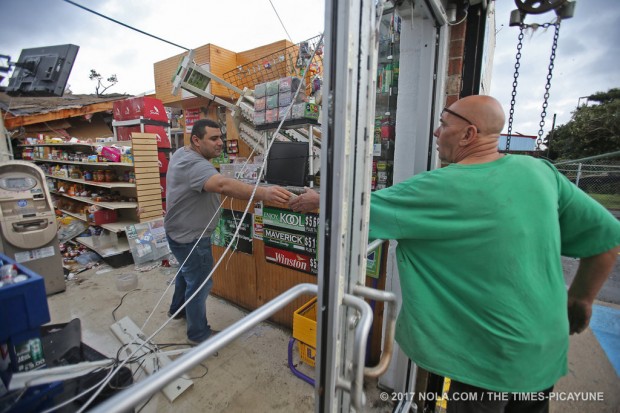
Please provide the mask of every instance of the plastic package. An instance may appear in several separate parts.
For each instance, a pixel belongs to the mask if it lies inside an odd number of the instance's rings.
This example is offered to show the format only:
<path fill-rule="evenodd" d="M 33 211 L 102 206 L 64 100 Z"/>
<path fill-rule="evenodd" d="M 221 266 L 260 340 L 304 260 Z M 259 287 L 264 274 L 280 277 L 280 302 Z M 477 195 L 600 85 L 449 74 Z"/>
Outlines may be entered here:
<path fill-rule="evenodd" d="M 292 78 L 289 75 L 288 77 L 284 77 L 279 79 L 279 93 L 291 91 Z"/>
<path fill-rule="evenodd" d="M 265 115 L 265 122 L 268 123 L 273 123 L 278 121 L 278 108 L 274 109 L 270 109 L 266 110 Z"/>
<path fill-rule="evenodd" d="M 255 100 L 254 107 L 255 111 L 264 111 L 266 107 L 266 98 L 264 97 L 260 97 L 262 98 L 256 98 Z"/>
<path fill-rule="evenodd" d="M 260 98 L 266 96 L 266 83 L 260 83 L 255 86 L 254 95 L 255 98 Z"/>
<path fill-rule="evenodd" d="M 255 110 L 253 119 L 255 125 L 261 125 L 265 124 L 265 111 L 256 111 Z"/>
<path fill-rule="evenodd" d="M 279 80 L 275 80 L 273 81 L 267 82 L 266 89 L 266 95 L 268 96 L 273 95 L 277 95 L 279 92 Z"/>
<path fill-rule="evenodd" d="M 138 285 L 138 281 L 136 273 L 122 273 L 117 276 L 116 284 L 118 291 L 129 291 L 135 289 Z"/>
<path fill-rule="evenodd" d="M 278 107 L 279 105 L 279 96 L 280 95 L 277 94 L 273 95 L 267 96 L 266 101 L 266 108 L 269 109 L 273 109 Z"/>
<path fill-rule="evenodd" d="M 292 113 L 290 117 L 292 119 L 302 119 L 304 116 L 306 105 L 305 103 L 297 103 L 293 105 L 292 109 Z"/>

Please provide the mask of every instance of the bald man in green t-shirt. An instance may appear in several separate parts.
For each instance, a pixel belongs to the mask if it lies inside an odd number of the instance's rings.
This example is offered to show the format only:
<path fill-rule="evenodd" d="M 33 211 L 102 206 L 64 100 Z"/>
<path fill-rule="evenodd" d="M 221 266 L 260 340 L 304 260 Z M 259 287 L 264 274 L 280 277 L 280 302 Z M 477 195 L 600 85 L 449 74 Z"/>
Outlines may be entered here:
<path fill-rule="evenodd" d="M 399 241 L 396 251 L 402 294 L 402 304 L 397 323 L 396 339 L 403 351 L 423 369 L 452 379 L 450 393 L 476 392 L 477 400 L 448 402 L 448 412 L 547 412 L 549 407 L 547 396 L 558 379 L 567 373 L 568 333 L 579 333 L 588 326 L 594 299 L 612 270 L 620 246 L 620 223 L 608 211 L 569 181 L 548 162 L 527 156 L 500 154 L 498 140 L 506 118 L 498 101 L 488 96 L 470 96 L 456 102 L 442 112 L 440 124 L 435 133 L 439 158 L 450 166 L 416 175 L 407 180 L 371 194 L 369 239 L 393 239 Z M 562 255 L 581 259 L 579 269 L 567 292 L 561 262 Z M 289 203 L 294 210 L 310 210 L 318 207 L 318 195 L 309 191 Z"/>

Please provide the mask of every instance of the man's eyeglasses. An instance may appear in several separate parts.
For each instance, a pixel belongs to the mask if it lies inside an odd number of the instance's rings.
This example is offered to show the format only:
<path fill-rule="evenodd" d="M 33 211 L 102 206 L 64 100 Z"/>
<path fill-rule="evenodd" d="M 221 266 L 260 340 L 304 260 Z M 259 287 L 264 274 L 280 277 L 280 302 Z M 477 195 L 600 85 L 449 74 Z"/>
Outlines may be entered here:
<path fill-rule="evenodd" d="M 465 117 L 447 108 L 444 108 L 442 112 L 442 116 L 444 112 L 446 112 L 465 121 L 470 125 L 475 127 L 477 132 L 480 133 L 480 131 L 478 127 L 471 121 Z"/>

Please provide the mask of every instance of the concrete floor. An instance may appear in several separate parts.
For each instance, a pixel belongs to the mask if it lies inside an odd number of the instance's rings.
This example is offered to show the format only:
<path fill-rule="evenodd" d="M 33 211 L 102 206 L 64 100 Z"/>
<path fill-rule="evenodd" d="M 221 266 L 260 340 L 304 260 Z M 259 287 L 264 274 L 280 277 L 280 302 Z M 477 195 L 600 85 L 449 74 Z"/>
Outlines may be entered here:
<path fill-rule="evenodd" d="M 171 404 L 162 393 L 157 393 L 141 411 L 146 412 L 195 412 L 199 411 L 228 412 L 314 412 L 314 393 L 312 387 L 292 374 L 287 365 L 287 345 L 292 332 L 269 323 L 262 323 L 205 362 L 208 372 L 204 377 L 194 379 L 194 385 Z M 142 326 L 148 315 L 152 311 L 174 273 L 174 269 L 157 267 L 145 272 L 135 272 L 133 265 L 115 270 L 104 266 L 85 271 L 67 283 L 67 291 L 49 297 L 51 324 L 64 323 L 79 317 L 82 325 L 82 341 L 107 356 L 114 356 L 121 345 L 109 328 L 114 322 L 112 311 L 124 300 L 115 313 L 116 320 L 129 316 L 138 326 Z M 551 413 L 574 412 L 620 413 L 620 380 L 593 333 L 589 329 L 580 335 L 572 336 L 569 357 L 569 374 L 560 380 L 555 387 L 555 392 L 602 392 L 605 400 L 593 402 L 551 402 Z M 208 301 L 208 316 L 214 329 L 222 330 L 245 315 L 245 311 L 221 299 L 211 296 Z M 179 349 L 186 346 L 185 321 L 180 320 L 171 322 L 153 341 L 158 344 L 179 343 Z M 367 412 L 392 412 L 393 406 L 388 402 L 381 402 L 375 381 L 366 381 Z M 143 332 L 150 334 L 167 319 L 166 314 L 172 292 L 170 288 Z M 138 275 L 138 289 L 128 293 L 117 289 L 116 280 L 119 274 L 134 272 Z M 309 376 L 314 374 L 312 369 L 300 363 L 296 352 L 295 359 L 299 369 Z M 196 367 L 188 375 L 197 378 L 205 373 L 205 367 Z M 620 308 L 614 303 L 596 302 L 600 304 Z"/>
<path fill-rule="evenodd" d="M 219 356 L 209 358 L 203 363 L 209 371 L 204 377 L 193 379 L 194 385 L 171 403 L 160 391 L 140 412 L 196 412 L 200 411 L 219 412 L 314 412 L 314 391 L 312 386 L 293 375 L 288 366 L 287 350 L 291 331 L 269 323 L 262 323 L 219 352 Z M 174 269 L 158 267 L 146 272 L 136 272 L 132 266 L 111 270 L 107 267 L 94 268 L 79 274 L 74 280 L 67 281 L 67 291 L 48 297 L 52 324 L 66 323 L 74 318 L 80 318 L 82 327 L 82 341 L 107 356 L 114 357 L 121 344 L 109 328 L 115 322 L 112 312 L 125 294 L 122 304 L 115 312 L 116 321 L 128 315 L 138 327 L 142 326 L 174 275 Z M 208 319 L 214 329 L 222 330 L 243 317 L 247 312 L 217 297 L 210 296 L 207 302 Z M 176 348 L 186 348 L 185 320 L 172 320 L 152 341 L 158 344 L 180 343 Z M 149 336 L 167 319 L 166 314 L 172 293 L 172 288 L 166 292 L 160 305 L 143 331 Z M 379 391 L 375 381 L 367 384 L 368 412 L 392 412 L 392 406 L 379 400 Z M 119 274 L 134 272 L 138 275 L 138 289 L 128 293 L 117 289 L 116 280 Z M 298 369 L 313 378 L 313 369 L 299 362 L 299 356 L 295 350 L 294 359 Z M 189 377 L 198 377 L 205 373 L 205 367 L 199 366 L 189 372 Z M 134 377 L 138 380 L 143 376 L 139 373 Z"/>

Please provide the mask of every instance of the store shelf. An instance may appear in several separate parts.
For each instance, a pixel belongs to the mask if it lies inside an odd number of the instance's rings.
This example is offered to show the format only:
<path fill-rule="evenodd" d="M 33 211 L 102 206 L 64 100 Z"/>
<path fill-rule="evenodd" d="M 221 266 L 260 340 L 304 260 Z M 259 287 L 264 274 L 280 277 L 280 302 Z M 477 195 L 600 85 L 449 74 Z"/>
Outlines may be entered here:
<path fill-rule="evenodd" d="M 118 238 L 118 244 L 116 247 L 100 248 L 94 246 L 92 239 L 92 237 L 78 237 L 74 240 L 94 251 L 98 254 L 103 258 L 109 257 L 115 255 L 123 253 L 130 250 L 128 240 L 125 238 Z"/>
<path fill-rule="evenodd" d="M 45 176 L 53 179 L 57 179 L 70 182 L 78 183 L 86 185 L 101 187 L 112 189 L 115 188 L 136 188 L 136 183 L 120 182 L 102 182 L 88 181 L 81 179 L 68 178 L 52 175 L 46 174 Z"/>
<path fill-rule="evenodd" d="M 169 122 L 147 119 L 142 117 L 138 119 L 124 120 L 121 121 L 117 120 L 113 120 L 112 125 L 114 127 L 130 126 L 134 126 L 143 124 L 144 125 L 148 125 L 170 127 L 170 123 Z"/>
<path fill-rule="evenodd" d="M 123 220 L 112 223 L 110 223 L 95 225 L 105 229 L 112 232 L 119 233 L 124 232 L 127 225 L 133 225 L 137 222 L 130 220 Z M 87 218 L 84 214 L 80 214 L 61 209 L 58 209 L 63 213 L 90 224 L 87 219 Z"/>
<path fill-rule="evenodd" d="M 68 164 L 83 165 L 92 166 L 121 167 L 134 167 L 133 163 L 109 162 L 83 162 L 75 161 L 55 160 L 40 158 L 34 158 L 32 159 L 26 159 L 26 160 L 35 162 L 44 162 L 64 164 Z"/>
<path fill-rule="evenodd" d="M 107 141 L 105 142 L 74 142 L 68 143 L 70 142 L 58 143 L 48 143 L 26 144 L 21 144 L 17 147 L 60 147 L 83 146 L 93 147 L 98 146 L 125 145 L 128 143 L 127 142 L 121 141 Z"/>
<path fill-rule="evenodd" d="M 56 191 L 50 191 L 51 193 L 82 202 L 89 204 L 94 205 L 100 206 L 107 209 L 134 209 L 139 205 L 135 202 L 96 202 L 89 198 L 77 196 L 71 196 L 67 194 Z"/>
<path fill-rule="evenodd" d="M 61 209 L 57 209 L 60 211 L 65 214 L 80 220 L 86 222 L 87 222 L 87 216 L 86 218 L 85 214 L 81 214 Z"/>

